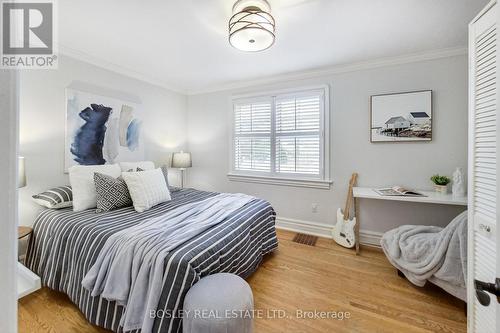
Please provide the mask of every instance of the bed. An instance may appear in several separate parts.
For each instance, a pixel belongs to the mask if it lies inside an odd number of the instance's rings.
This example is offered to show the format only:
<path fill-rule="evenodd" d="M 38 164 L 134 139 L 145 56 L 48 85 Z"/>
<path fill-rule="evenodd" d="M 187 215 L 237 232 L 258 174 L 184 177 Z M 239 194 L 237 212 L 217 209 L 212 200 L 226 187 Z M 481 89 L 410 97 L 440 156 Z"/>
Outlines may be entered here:
<path fill-rule="evenodd" d="M 100 297 L 93 297 L 80 283 L 95 261 L 107 240 L 111 235 L 148 219 L 160 216 L 171 210 L 186 204 L 203 200 L 219 194 L 191 189 L 185 189 L 172 193 L 172 200 L 157 206 L 143 213 L 137 213 L 130 207 L 98 214 L 91 210 L 74 213 L 71 209 L 45 210 L 39 214 L 33 226 L 34 230 L 29 246 L 26 261 L 27 267 L 40 276 L 43 284 L 51 289 L 65 293 L 76 304 L 91 323 L 116 332 L 121 332 L 120 319 L 124 311 L 124 307 Z M 275 228 L 275 212 L 268 202 L 260 199 L 254 199 L 220 223 L 187 241 L 170 252 L 165 260 L 165 268 L 161 295 L 157 310 L 165 315 L 156 317 L 154 321 L 153 333 L 180 332 L 182 320 L 180 316 L 184 297 L 191 286 L 204 276 L 220 272 L 230 272 L 245 278 L 252 274 L 258 267 L 264 256 L 277 248 L 278 244 Z"/>

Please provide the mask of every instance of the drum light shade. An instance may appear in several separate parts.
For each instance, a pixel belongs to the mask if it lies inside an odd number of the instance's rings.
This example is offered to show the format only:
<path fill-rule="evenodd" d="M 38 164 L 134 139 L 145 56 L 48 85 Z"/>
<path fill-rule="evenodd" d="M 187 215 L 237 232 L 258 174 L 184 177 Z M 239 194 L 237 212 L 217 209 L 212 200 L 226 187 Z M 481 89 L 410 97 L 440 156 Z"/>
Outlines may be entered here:
<path fill-rule="evenodd" d="M 272 15 L 270 14 L 271 8 L 269 4 L 266 0 L 238 0 L 233 7 L 233 15 L 229 22 L 229 41 L 232 46 L 240 50 L 251 52 L 261 51 L 266 49 L 273 45 L 275 38 L 275 21 Z"/>
<path fill-rule="evenodd" d="M 192 165 L 191 154 L 186 152 L 180 151 L 182 152 L 179 152 L 173 153 L 172 158 L 172 162 L 171 167 L 174 168 L 179 168 L 183 169 L 192 167 Z"/>

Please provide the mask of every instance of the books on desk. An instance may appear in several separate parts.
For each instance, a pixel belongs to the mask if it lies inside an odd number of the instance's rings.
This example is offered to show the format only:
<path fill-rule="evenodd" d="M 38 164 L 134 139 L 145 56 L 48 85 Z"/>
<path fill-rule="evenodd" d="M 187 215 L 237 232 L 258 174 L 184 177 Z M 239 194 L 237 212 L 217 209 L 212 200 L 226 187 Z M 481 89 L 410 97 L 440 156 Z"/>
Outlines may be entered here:
<path fill-rule="evenodd" d="M 400 186 L 395 186 L 390 188 L 386 188 L 374 189 L 374 191 L 383 196 L 397 196 L 416 197 L 423 197 L 427 196 L 423 194 L 415 191 L 404 188 Z"/>

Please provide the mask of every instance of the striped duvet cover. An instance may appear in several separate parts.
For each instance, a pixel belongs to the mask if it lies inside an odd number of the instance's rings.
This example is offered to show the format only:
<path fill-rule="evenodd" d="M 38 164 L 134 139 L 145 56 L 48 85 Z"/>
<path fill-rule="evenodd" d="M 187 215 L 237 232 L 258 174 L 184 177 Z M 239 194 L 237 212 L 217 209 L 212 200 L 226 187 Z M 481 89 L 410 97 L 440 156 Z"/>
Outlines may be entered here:
<path fill-rule="evenodd" d="M 177 207 L 211 197 L 218 193 L 200 191 L 192 189 L 186 189 L 172 193 L 172 201 L 157 206 L 143 213 L 137 213 L 130 207 L 104 213 L 97 214 L 92 210 L 74 213 L 71 209 L 55 210 L 45 210 L 36 218 L 27 256 L 27 266 L 41 277 L 43 285 L 55 290 L 63 292 L 76 304 L 91 323 L 118 332 L 123 332 L 119 324 L 124 308 L 114 302 L 109 302 L 99 297 L 92 297 L 88 291 L 82 287 L 81 281 L 95 261 L 101 249 L 110 235 L 135 225 L 147 219 L 161 215 Z M 162 291 L 158 307 L 160 315 L 155 318 L 153 333 L 182 332 L 180 313 L 185 295 L 191 286 L 204 276 L 220 272 L 228 272 L 247 277 L 256 270 L 264 255 L 277 248 L 277 239 L 275 229 L 275 212 L 268 202 L 256 198 L 232 214 L 221 223 L 194 237 L 171 251 L 165 260 L 165 269 Z"/>

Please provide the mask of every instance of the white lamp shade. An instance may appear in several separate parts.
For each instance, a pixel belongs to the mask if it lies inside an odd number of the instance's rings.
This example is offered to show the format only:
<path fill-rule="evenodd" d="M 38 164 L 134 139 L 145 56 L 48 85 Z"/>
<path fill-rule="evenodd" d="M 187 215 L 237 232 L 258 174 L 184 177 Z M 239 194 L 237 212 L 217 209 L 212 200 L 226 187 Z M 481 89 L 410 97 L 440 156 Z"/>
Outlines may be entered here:
<path fill-rule="evenodd" d="M 188 168 L 192 167 L 192 164 L 191 153 L 183 152 L 179 152 L 173 153 L 172 158 L 172 168 Z"/>
<path fill-rule="evenodd" d="M 270 47 L 274 42 L 274 35 L 268 30 L 260 28 L 244 28 L 233 33 L 230 37 L 230 44 L 236 48 L 243 51 L 251 52 L 255 52 L 264 50 Z"/>
<path fill-rule="evenodd" d="M 26 182 L 25 165 L 25 158 L 23 157 L 19 157 L 18 160 L 18 188 L 21 188 L 26 186 Z"/>
<path fill-rule="evenodd" d="M 273 17 L 270 13 L 271 9 L 269 3 L 265 0 L 240 0 L 233 6 L 233 15 L 229 22 L 229 41 L 232 46 L 240 50 L 251 52 L 261 51 L 266 49 L 273 45 L 275 38 L 275 22 Z"/>

